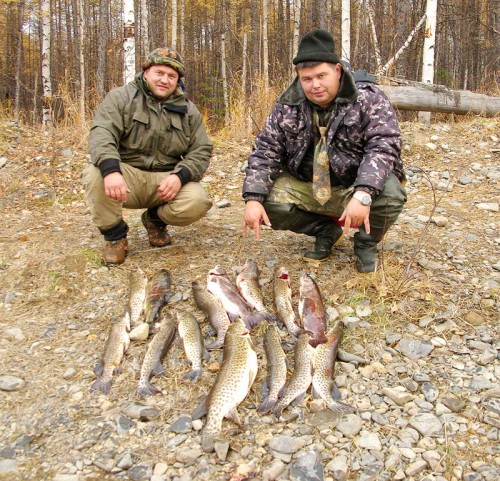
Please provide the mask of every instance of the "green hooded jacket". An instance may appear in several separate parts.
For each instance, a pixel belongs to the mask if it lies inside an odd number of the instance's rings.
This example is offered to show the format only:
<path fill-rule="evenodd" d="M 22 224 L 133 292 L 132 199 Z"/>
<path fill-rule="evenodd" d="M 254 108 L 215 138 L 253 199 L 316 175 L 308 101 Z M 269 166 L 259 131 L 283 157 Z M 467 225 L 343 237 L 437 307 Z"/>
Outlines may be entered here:
<path fill-rule="evenodd" d="M 189 181 L 200 181 L 207 169 L 212 153 L 213 145 L 207 135 L 201 114 L 193 103 L 188 100 L 182 89 L 178 86 L 172 95 L 164 102 L 159 102 L 146 93 L 141 71 L 131 83 L 110 91 L 99 106 L 94 118 L 89 137 L 89 146 L 91 162 L 103 171 L 103 165 L 117 165 L 116 162 L 123 162 L 142 170 L 153 171 L 169 171 L 178 174 L 183 184 Z"/>

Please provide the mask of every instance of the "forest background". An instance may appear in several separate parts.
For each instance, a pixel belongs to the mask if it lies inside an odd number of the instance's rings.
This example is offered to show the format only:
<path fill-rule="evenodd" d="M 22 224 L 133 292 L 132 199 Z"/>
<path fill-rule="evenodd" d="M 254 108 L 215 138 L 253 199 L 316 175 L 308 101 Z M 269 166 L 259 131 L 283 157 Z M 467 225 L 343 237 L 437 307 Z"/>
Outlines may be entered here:
<path fill-rule="evenodd" d="M 131 35 L 135 41 L 135 64 L 138 71 L 148 51 L 159 46 L 174 46 L 184 57 L 187 69 L 186 83 L 188 94 L 203 113 L 211 131 L 226 131 L 231 137 L 246 136 L 259 130 L 278 94 L 292 78 L 292 62 L 299 38 L 310 29 L 320 27 L 332 31 L 340 53 L 344 1 L 308 0 L 135 0 L 133 4 L 135 23 L 130 31 L 126 25 L 126 4 L 119 0 L 1 0 L 0 19 L 0 95 L 2 110 L 36 126 L 41 120 L 44 101 L 42 63 L 48 60 L 50 69 L 52 121 L 56 124 L 86 124 L 92 117 L 96 107 L 108 91 L 124 83 L 124 38 Z M 500 3 L 493 0 L 437 0 L 434 83 L 450 88 L 499 95 L 499 61 Z M 352 68 L 375 73 L 400 50 L 413 32 L 412 40 L 384 73 L 393 77 L 419 81 L 422 75 L 422 54 L 426 30 L 421 27 L 428 0 L 351 0 L 350 5 L 350 51 L 348 55 Z M 50 58 L 44 58 L 50 46 Z"/>

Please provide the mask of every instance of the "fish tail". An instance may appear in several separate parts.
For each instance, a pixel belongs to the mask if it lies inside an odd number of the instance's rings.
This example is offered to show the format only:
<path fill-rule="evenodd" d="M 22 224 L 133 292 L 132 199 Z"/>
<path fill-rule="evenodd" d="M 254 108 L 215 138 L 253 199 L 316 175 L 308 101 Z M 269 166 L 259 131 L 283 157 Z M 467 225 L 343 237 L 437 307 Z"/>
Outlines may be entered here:
<path fill-rule="evenodd" d="M 107 396 L 110 392 L 112 383 L 112 379 L 108 379 L 102 377 L 93 382 L 90 388 L 93 391 L 100 391 Z"/>
<path fill-rule="evenodd" d="M 102 376 L 103 372 L 104 365 L 102 361 L 99 361 L 96 365 L 93 370 L 94 374 L 99 377 Z"/>
<path fill-rule="evenodd" d="M 263 312 L 264 317 L 268 322 L 277 324 L 280 329 L 284 328 L 284 324 L 278 316 L 268 311 L 264 311 L 266 312 Z"/>
<path fill-rule="evenodd" d="M 265 316 L 262 314 L 257 312 L 249 315 L 242 319 L 244 322 L 247 329 L 251 330 L 259 324 L 264 320 L 265 320 Z"/>
<path fill-rule="evenodd" d="M 157 394 L 161 392 L 161 390 L 152 384 L 148 381 L 143 382 L 139 384 L 136 391 L 136 395 L 139 397 L 143 397 L 152 395 Z"/>
<path fill-rule="evenodd" d="M 183 379 L 188 379 L 191 381 L 195 381 L 201 376 L 203 371 L 202 368 L 198 368 L 191 371 L 183 376 Z"/>
<path fill-rule="evenodd" d="M 222 347 L 224 342 L 223 339 L 217 339 L 205 345 L 207 350 L 211 350 L 218 349 Z"/>
<path fill-rule="evenodd" d="M 344 413 L 351 413 L 355 412 L 355 408 L 343 402 L 332 400 L 333 401 L 328 404 L 329 409 L 333 411 Z"/>

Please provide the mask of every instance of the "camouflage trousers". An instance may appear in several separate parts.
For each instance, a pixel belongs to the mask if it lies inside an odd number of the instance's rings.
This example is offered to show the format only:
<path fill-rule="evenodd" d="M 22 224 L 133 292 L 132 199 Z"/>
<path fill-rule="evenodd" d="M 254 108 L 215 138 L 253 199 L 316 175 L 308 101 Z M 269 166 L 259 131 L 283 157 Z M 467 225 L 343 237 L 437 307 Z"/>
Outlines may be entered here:
<path fill-rule="evenodd" d="M 85 191 L 93 222 L 100 230 L 112 228 L 122 222 L 122 209 L 144 209 L 158 207 L 158 217 L 168 225 L 181 226 L 189 225 L 203 217 L 212 205 L 212 201 L 201 185 L 196 182 L 189 182 L 182 186 L 175 199 L 167 203 L 161 200 L 158 195 L 158 187 L 164 178 L 172 174 L 168 172 L 153 172 L 140 170 L 122 162 L 120 168 L 130 190 L 127 202 L 122 203 L 110 198 L 105 194 L 103 178 L 99 169 L 90 163 L 83 172 L 81 180 L 85 187 Z"/>
<path fill-rule="evenodd" d="M 299 180 L 287 172 L 281 174 L 276 180 L 270 193 L 266 199 L 266 202 L 293 204 L 298 208 L 305 211 L 340 218 L 354 191 L 354 187 L 332 186 L 332 196 L 323 206 L 313 197 L 312 183 Z M 392 173 L 388 176 L 383 190 L 374 200 L 370 209 L 370 225 L 385 231 L 396 221 L 407 199 L 406 191 L 396 176 Z"/>

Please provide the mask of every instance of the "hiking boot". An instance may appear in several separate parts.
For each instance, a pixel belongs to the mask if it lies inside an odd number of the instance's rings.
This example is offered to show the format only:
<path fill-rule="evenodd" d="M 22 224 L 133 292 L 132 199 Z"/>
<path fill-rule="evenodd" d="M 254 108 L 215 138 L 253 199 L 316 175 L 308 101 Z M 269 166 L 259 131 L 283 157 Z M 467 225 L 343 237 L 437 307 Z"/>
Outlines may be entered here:
<path fill-rule="evenodd" d="M 117 265 L 122 264 L 125 260 L 127 254 L 128 246 L 128 242 L 126 237 L 121 239 L 113 241 L 106 241 L 105 246 L 102 253 L 104 263 L 108 265 Z"/>
<path fill-rule="evenodd" d="M 142 223 L 146 229 L 148 236 L 149 242 L 152 247 L 161 247 L 169 245 L 172 243 L 171 237 L 167 230 L 167 225 L 160 220 L 155 220 L 151 219 L 148 215 L 148 211 L 145 211 L 141 216 Z"/>

